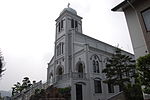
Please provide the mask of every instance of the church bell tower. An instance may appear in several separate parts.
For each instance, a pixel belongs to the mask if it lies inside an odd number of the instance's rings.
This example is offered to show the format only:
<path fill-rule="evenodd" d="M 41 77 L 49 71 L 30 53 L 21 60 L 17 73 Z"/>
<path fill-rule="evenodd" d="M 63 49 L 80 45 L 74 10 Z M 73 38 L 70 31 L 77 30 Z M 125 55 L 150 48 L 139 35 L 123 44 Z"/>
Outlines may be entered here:
<path fill-rule="evenodd" d="M 72 68 L 68 68 L 72 65 L 68 64 L 72 62 L 68 60 L 70 59 L 69 57 L 71 54 L 73 41 L 70 39 L 74 36 L 69 36 L 70 32 L 82 34 L 82 17 L 78 16 L 76 10 L 75 10 L 70 7 L 69 8 L 70 3 L 69 5 L 68 3 L 68 7 L 63 9 L 63 10 L 60 14 L 59 16 L 56 20 L 56 29 L 55 46 L 55 52 L 54 56 L 55 62 L 55 69 L 56 73 L 55 74 L 57 75 L 59 73 L 63 74 L 68 73 L 70 73 L 70 69 Z M 58 71 L 61 70 L 60 72 Z"/>

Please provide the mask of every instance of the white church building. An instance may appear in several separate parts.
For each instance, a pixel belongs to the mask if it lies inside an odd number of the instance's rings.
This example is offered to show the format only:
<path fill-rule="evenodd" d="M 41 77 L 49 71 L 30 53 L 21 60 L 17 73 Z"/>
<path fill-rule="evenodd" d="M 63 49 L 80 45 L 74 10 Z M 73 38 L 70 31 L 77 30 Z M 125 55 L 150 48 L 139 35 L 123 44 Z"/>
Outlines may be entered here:
<path fill-rule="evenodd" d="M 50 62 L 48 63 L 47 74 L 47 80 L 48 84 L 60 88 L 70 87 L 71 89 L 71 100 L 106 100 L 111 97 L 119 93 L 119 87 L 117 86 L 111 86 L 113 85 L 103 83 L 106 77 L 105 76 L 102 72 L 102 71 L 105 67 L 106 63 L 106 59 L 112 56 L 116 49 L 117 48 L 110 45 L 95 39 L 82 33 L 82 17 L 78 16 L 76 11 L 68 6 L 68 8 L 64 8 L 57 19 L 56 20 L 56 31 L 55 44 L 54 55 Z M 134 57 L 133 55 L 127 52 L 123 51 L 122 50 L 123 53 L 128 55 L 132 57 Z"/>

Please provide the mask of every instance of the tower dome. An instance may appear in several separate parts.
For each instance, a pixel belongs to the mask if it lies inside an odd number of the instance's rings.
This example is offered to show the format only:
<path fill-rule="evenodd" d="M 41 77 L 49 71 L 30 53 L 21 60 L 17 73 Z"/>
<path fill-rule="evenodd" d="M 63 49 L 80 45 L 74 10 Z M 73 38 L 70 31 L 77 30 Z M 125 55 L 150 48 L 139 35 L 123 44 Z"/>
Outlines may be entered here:
<path fill-rule="evenodd" d="M 70 3 L 68 3 L 68 7 L 63 9 L 63 10 L 60 14 L 60 16 L 63 12 L 67 11 L 72 13 L 73 14 L 77 15 L 76 9 L 75 11 L 73 8 L 69 7 Z"/>

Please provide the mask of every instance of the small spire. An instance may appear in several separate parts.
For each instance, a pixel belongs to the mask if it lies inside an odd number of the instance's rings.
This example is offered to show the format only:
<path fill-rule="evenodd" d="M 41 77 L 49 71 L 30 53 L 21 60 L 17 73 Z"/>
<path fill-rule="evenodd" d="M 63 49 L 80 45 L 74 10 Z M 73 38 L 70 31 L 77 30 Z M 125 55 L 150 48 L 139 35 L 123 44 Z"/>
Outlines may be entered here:
<path fill-rule="evenodd" d="M 68 3 L 67 7 L 68 6 L 69 9 L 70 3 Z"/>

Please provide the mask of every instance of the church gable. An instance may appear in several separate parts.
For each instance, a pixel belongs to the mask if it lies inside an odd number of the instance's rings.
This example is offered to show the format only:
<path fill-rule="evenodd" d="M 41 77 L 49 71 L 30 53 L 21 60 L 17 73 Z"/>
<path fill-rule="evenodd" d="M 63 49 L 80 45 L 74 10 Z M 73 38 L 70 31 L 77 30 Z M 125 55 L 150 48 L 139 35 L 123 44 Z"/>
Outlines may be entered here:
<path fill-rule="evenodd" d="M 48 64 L 49 65 L 53 65 L 54 63 L 54 56 L 53 56 Z"/>

